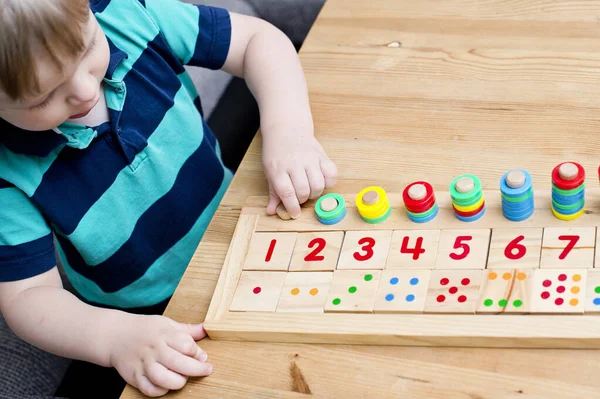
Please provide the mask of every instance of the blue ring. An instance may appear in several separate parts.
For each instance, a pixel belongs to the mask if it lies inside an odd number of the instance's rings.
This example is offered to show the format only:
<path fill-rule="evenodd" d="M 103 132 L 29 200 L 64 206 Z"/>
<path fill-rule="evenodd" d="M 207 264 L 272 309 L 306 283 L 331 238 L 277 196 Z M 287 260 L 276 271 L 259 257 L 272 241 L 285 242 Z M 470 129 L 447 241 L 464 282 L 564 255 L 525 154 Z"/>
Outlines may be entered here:
<path fill-rule="evenodd" d="M 467 217 L 464 217 L 454 213 L 456 217 L 460 220 L 464 222 L 472 222 L 477 220 L 482 217 L 486 210 L 485 204 L 484 206 L 480 212 L 475 215 Z"/>
<path fill-rule="evenodd" d="M 585 190 L 574 196 L 564 196 L 553 191 L 552 192 L 552 199 L 558 203 L 562 205 L 570 205 L 578 202 L 585 198 Z"/>
<path fill-rule="evenodd" d="M 439 212 L 439 208 L 436 203 L 435 207 L 435 211 L 432 214 L 425 218 L 414 218 L 410 215 L 407 214 L 410 220 L 416 223 L 424 223 L 430 221 L 436 217 L 437 216 Z"/>
<path fill-rule="evenodd" d="M 502 177 L 500 181 L 500 188 L 503 194 L 509 197 L 518 197 L 523 195 L 527 193 L 532 187 L 532 178 L 530 174 L 526 171 L 522 169 L 514 169 L 506 172 Z M 506 183 L 506 177 L 510 172 L 516 170 L 523 172 L 525 176 L 525 182 L 522 187 L 516 188 L 510 188 Z"/>
<path fill-rule="evenodd" d="M 534 210 L 532 210 L 531 213 L 523 215 L 519 217 L 513 217 L 509 215 L 504 215 L 506 219 L 507 219 L 514 222 L 519 222 L 525 220 L 530 217 L 533 213 Z"/>
<path fill-rule="evenodd" d="M 511 219 L 518 219 L 527 215 L 531 215 L 534 212 L 535 208 L 530 208 L 524 210 L 520 212 L 510 212 L 503 210 L 503 213 L 506 218 Z"/>
<path fill-rule="evenodd" d="M 512 210 L 517 211 L 522 209 L 534 207 L 534 202 L 532 201 L 526 201 L 528 202 L 518 203 L 517 205 L 505 203 L 502 203 L 502 208 L 508 210 Z"/>
<path fill-rule="evenodd" d="M 581 204 L 583 205 L 579 207 L 572 210 L 566 211 L 557 209 L 553 207 L 554 210 L 558 213 L 562 215 L 571 215 L 575 214 L 583 209 L 585 204 Z"/>
<path fill-rule="evenodd" d="M 343 220 L 347 213 L 347 209 L 344 209 L 343 213 L 336 219 L 328 220 L 324 220 L 320 218 L 317 215 L 317 219 L 323 224 L 328 225 L 332 225 L 337 223 Z"/>

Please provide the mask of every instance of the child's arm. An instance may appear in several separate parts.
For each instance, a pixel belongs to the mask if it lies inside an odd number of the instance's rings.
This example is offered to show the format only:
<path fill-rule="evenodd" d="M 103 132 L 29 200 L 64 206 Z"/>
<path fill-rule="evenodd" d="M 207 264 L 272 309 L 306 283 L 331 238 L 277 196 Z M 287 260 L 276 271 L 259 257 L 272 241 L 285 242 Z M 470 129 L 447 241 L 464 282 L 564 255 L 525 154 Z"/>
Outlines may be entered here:
<path fill-rule="evenodd" d="M 314 130 L 306 83 L 301 65 L 295 49 L 289 39 L 280 31 L 271 25 L 259 19 L 230 13 L 232 29 L 231 45 L 223 69 L 232 74 L 245 79 L 259 105 L 261 118 L 261 131 L 263 139 L 263 166 L 269 182 L 270 198 L 267 212 L 272 215 L 281 200 L 292 218 L 300 215 L 300 204 L 311 198 L 318 198 L 325 189 L 333 186 L 337 177 L 337 169 L 314 136 Z"/>
<path fill-rule="evenodd" d="M 24 340 L 44 350 L 64 357 L 83 360 L 103 366 L 115 367 L 126 381 L 148 396 L 160 396 L 172 389 L 179 389 L 185 385 L 188 376 L 203 376 L 212 373 L 212 365 L 205 363 L 206 353 L 199 348 L 195 342 L 205 335 L 202 325 L 185 325 L 161 316 L 140 316 L 119 311 L 97 308 L 85 304 L 63 288 L 58 271 L 56 267 L 45 273 L 22 281 L 0 283 L 0 310 L 13 331 Z"/>

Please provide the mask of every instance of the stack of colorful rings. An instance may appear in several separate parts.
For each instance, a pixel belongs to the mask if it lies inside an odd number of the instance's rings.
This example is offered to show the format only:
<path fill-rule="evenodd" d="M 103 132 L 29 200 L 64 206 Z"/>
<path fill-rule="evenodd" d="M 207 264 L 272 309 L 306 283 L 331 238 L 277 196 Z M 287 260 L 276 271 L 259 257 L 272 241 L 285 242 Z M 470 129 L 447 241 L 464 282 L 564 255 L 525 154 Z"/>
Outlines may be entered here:
<path fill-rule="evenodd" d="M 470 174 L 467 174 L 456 177 L 450 184 L 450 193 L 454 212 L 456 217 L 460 220 L 466 222 L 472 222 L 478 220 L 485 212 L 485 205 L 481 182 L 476 176 Z"/>
<path fill-rule="evenodd" d="M 364 221 L 373 224 L 379 223 L 385 221 L 391 213 L 391 208 L 386 193 L 382 188 L 374 186 L 366 188 L 359 192 L 356 198 L 356 205 L 359 212 Z"/>
<path fill-rule="evenodd" d="M 568 221 L 576 219 L 583 214 L 584 210 L 585 196 L 585 187 L 584 183 L 585 177 L 585 173 L 584 169 L 580 164 L 573 162 L 565 162 L 556 166 L 552 172 L 552 206 L 551 204 L 552 213 L 559 219 Z"/>
<path fill-rule="evenodd" d="M 347 212 L 344 199 L 341 195 L 334 193 L 329 193 L 319 198 L 315 204 L 315 210 L 318 220 L 322 223 L 328 225 L 333 225 L 343 220 Z"/>
<path fill-rule="evenodd" d="M 422 181 L 416 181 L 407 186 L 403 192 L 403 200 L 409 219 L 417 223 L 425 223 L 435 218 L 438 213 L 439 208 L 434 194 L 433 187 L 429 183 Z"/>
<path fill-rule="evenodd" d="M 506 172 L 502 177 L 500 181 L 501 198 L 503 215 L 509 220 L 516 222 L 525 220 L 533 214 L 534 210 L 534 201 L 532 180 L 531 175 L 526 171 L 517 169 Z"/>

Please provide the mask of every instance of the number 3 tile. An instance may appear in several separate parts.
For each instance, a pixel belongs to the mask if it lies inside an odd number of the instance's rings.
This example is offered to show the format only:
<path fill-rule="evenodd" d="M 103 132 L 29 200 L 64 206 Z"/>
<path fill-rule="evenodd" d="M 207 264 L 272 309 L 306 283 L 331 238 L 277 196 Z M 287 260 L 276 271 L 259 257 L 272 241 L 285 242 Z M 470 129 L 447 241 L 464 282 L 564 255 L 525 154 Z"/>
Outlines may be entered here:
<path fill-rule="evenodd" d="M 344 240 L 339 260 L 337 265 L 337 269 L 384 269 L 390 246 L 392 230 L 372 230 L 370 231 L 347 231 Z"/>
<path fill-rule="evenodd" d="M 490 229 L 467 229 L 463 230 L 459 229 L 441 230 L 437 257 L 436 255 L 435 269 L 485 269 L 487 260 L 491 231 Z"/>

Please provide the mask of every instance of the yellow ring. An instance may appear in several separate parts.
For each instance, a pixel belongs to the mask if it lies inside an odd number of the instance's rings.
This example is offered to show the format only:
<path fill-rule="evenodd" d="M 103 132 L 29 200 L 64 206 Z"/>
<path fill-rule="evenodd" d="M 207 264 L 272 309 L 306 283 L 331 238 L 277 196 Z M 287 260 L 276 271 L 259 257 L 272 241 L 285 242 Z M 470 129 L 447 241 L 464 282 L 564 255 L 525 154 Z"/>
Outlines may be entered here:
<path fill-rule="evenodd" d="M 385 202 L 382 202 L 381 205 L 380 209 L 375 210 L 363 211 L 358 210 L 362 216 L 370 219 L 374 219 L 378 218 L 382 216 L 388 211 L 389 207 L 389 202 L 386 198 Z"/>
<path fill-rule="evenodd" d="M 464 207 L 453 204 L 454 208 L 461 212 L 471 212 L 480 208 L 484 202 L 484 198 L 482 195 L 482 197 L 476 204 Z"/>
<path fill-rule="evenodd" d="M 570 215 L 563 215 L 555 211 L 554 207 L 551 206 L 552 213 L 553 213 L 555 217 L 561 220 L 568 221 L 570 221 L 576 219 L 581 216 L 584 212 L 586 208 L 583 208 L 578 212 L 574 214 Z"/>
<path fill-rule="evenodd" d="M 387 200 L 387 196 L 385 192 L 381 187 L 375 186 L 370 186 L 360 191 L 357 195 L 355 201 L 357 208 L 362 215 L 375 213 L 376 214 L 382 213 L 389 204 Z M 365 205 L 362 201 L 362 196 L 368 191 L 374 191 L 378 193 L 379 197 L 379 201 L 372 205 Z"/>

